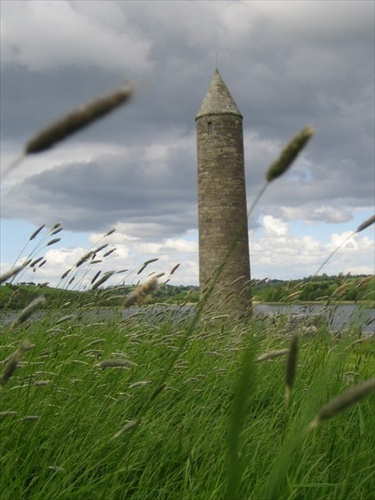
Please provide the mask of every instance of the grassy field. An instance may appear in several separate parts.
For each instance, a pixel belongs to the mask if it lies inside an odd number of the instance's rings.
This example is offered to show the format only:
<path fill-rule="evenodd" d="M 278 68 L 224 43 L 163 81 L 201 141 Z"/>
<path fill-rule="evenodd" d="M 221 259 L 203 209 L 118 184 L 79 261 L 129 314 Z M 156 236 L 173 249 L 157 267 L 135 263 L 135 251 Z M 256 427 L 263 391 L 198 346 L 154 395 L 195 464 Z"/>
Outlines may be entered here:
<path fill-rule="evenodd" d="M 289 347 L 293 333 L 286 330 L 282 318 L 274 325 L 266 323 L 232 324 L 219 319 L 200 321 L 197 326 L 169 321 L 148 322 L 135 318 L 124 321 L 118 320 L 86 323 L 68 319 L 57 324 L 52 316 L 41 321 L 31 321 L 1 334 L 0 358 L 5 360 L 18 351 L 18 367 L 11 376 L 6 374 L 10 359 L 3 370 L 1 397 L 1 469 L 0 484 L 1 498 L 56 499 L 122 498 L 143 499 L 372 499 L 375 480 L 374 452 L 375 448 L 374 395 L 370 396 L 307 432 L 307 428 L 323 404 L 346 389 L 374 376 L 375 346 L 371 339 L 356 343 L 350 332 L 341 340 L 335 339 L 322 329 L 313 337 L 299 337 L 297 356 L 294 361 L 295 377 L 289 384 L 292 388 L 290 403 L 286 405 L 285 386 L 288 353 L 261 362 L 260 355 Z M 27 338 L 30 345 L 19 351 L 20 343 Z"/>

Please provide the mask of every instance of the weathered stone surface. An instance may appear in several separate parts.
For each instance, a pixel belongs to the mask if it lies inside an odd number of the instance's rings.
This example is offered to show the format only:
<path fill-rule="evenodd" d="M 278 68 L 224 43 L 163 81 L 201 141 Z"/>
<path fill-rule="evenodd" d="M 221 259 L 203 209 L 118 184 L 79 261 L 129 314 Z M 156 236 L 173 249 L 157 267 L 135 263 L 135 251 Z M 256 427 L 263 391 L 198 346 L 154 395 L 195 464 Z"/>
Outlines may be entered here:
<path fill-rule="evenodd" d="M 250 280 L 250 267 L 245 183 L 243 139 L 242 116 L 233 98 L 221 77 L 220 73 L 216 70 L 196 119 L 198 166 L 198 202 L 199 224 L 199 260 L 201 297 L 203 297 L 215 269 L 223 263 L 237 238 L 237 242 L 232 251 L 210 298 L 209 304 L 220 312 L 238 316 L 246 315 L 251 307 Z"/>
<path fill-rule="evenodd" d="M 224 114 L 234 114 L 243 118 L 230 92 L 217 69 L 216 69 L 209 86 L 208 90 L 196 117 L 197 119 L 205 115 Z"/>

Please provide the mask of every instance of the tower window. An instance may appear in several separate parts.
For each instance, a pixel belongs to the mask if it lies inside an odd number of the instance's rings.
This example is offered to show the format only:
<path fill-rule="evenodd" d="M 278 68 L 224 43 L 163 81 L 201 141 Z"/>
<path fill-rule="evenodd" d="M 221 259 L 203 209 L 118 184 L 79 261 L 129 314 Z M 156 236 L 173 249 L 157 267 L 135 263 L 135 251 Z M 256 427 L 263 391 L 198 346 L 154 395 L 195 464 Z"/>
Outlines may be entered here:
<path fill-rule="evenodd" d="M 213 125 L 212 122 L 207 122 L 207 132 L 208 134 L 212 134 L 213 129 Z"/>

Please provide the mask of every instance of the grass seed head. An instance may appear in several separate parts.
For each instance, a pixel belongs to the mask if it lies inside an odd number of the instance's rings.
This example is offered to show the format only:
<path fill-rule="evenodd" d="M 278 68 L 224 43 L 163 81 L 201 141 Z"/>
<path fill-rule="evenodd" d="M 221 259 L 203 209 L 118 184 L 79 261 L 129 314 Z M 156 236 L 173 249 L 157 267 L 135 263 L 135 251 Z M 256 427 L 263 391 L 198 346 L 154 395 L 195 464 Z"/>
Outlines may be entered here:
<path fill-rule="evenodd" d="M 0 378 L 0 387 L 4 386 L 12 376 L 17 367 L 18 367 L 24 353 L 25 352 L 33 347 L 26 339 L 20 345 L 16 351 L 8 357 L 6 361 L 5 366 L 3 373 Z"/>
<path fill-rule="evenodd" d="M 0 276 L 0 284 L 4 283 L 5 282 L 9 279 L 16 275 L 27 266 L 24 264 L 16 267 L 15 267 L 9 271 L 4 273 Z"/>
<path fill-rule="evenodd" d="M 116 271 L 110 271 L 108 272 L 107 272 L 97 281 L 93 284 L 92 289 L 93 290 L 97 289 L 97 288 L 109 279 L 115 272 Z"/>
<path fill-rule="evenodd" d="M 101 273 L 101 270 L 99 270 L 94 276 L 92 279 L 90 284 L 94 284 L 94 283 Z"/>
<path fill-rule="evenodd" d="M 64 272 L 60 279 L 63 279 L 67 277 L 67 276 L 71 271 L 71 269 L 68 269 L 68 270 Z"/>
<path fill-rule="evenodd" d="M 27 144 L 25 148 L 25 154 L 30 154 L 42 152 L 50 148 L 55 144 L 59 142 L 102 117 L 129 100 L 133 93 L 133 88 L 129 85 L 125 85 L 120 88 L 104 96 L 100 97 L 85 105 L 79 107 L 50 125 L 32 138 Z"/>
<path fill-rule="evenodd" d="M 138 275 L 151 263 L 155 262 L 159 260 L 158 258 L 152 258 L 154 259 L 150 259 L 144 262 L 141 267 L 138 271 L 137 274 Z"/>
<path fill-rule="evenodd" d="M 271 182 L 286 172 L 306 145 L 312 136 L 314 132 L 312 127 L 308 126 L 292 139 L 288 145 L 283 149 L 278 159 L 273 163 L 271 165 L 266 173 L 266 178 L 267 182 Z"/>
<path fill-rule="evenodd" d="M 106 244 L 104 244 L 95 249 L 95 253 L 98 253 L 109 245 L 108 244 L 107 242 Z"/>
<path fill-rule="evenodd" d="M 89 251 L 80 258 L 74 266 L 78 268 L 80 266 L 91 257 L 92 257 L 93 253 L 92 251 Z"/>
<path fill-rule="evenodd" d="M 371 225 L 375 223 L 375 214 L 369 218 L 359 225 L 355 232 L 357 233 L 362 231 L 369 227 Z"/>
<path fill-rule="evenodd" d="M 105 253 L 103 254 L 103 258 L 108 256 L 112 254 L 112 253 L 116 251 L 116 248 L 112 248 L 114 249 L 111 249 Z"/>
<path fill-rule="evenodd" d="M 8 411 L 0 412 L 0 418 L 4 417 L 13 416 L 17 415 L 17 412 L 12 410 Z"/>
<path fill-rule="evenodd" d="M 260 362 L 276 358 L 282 356 L 283 356 L 289 353 L 289 349 L 287 348 L 284 349 L 271 351 L 262 355 L 261 355 L 255 360 L 258 362 Z"/>
<path fill-rule="evenodd" d="M 137 366 L 137 364 L 127 359 L 107 359 L 109 360 L 104 360 L 100 362 L 95 366 L 97 366 L 104 370 L 104 369 L 109 368 L 119 368 L 132 367 Z"/>
<path fill-rule="evenodd" d="M 103 237 L 105 237 L 109 236 L 115 232 L 117 230 L 114 228 L 110 229 Z"/>
<path fill-rule="evenodd" d="M 180 266 L 180 263 L 179 263 L 175 265 L 170 272 L 170 275 L 173 275 Z"/>
<path fill-rule="evenodd" d="M 44 296 L 39 296 L 31 302 L 28 306 L 24 308 L 15 320 L 11 323 L 10 328 L 11 330 L 25 321 L 32 315 L 35 310 L 39 308 L 39 306 L 45 303 L 45 299 Z"/>
<path fill-rule="evenodd" d="M 371 378 L 366 381 L 348 389 L 331 400 L 321 408 L 316 416 L 309 425 L 307 429 L 310 430 L 316 427 L 321 421 L 329 419 L 341 412 L 375 391 L 375 378 Z"/>
<path fill-rule="evenodd" d="M 37 264 L 42 261 L 44 257 L 42 256 L 36 259 L 31 262 L 29 267 L 35 267 L 36 265 Z"/>
<path fill-rule="evenodd" d="M 138 305 L 143 303 L 148 295 L 156 289 L 158 285 L 158 277 L 154 276 L 146 282 L 140 285 L 132 292 L 126 297 L 122 307 L 129 307 L 133 305 Z"/>
<path fill-rule="evenodd" d="M 50 246 L 62 240 L 60 239 L 62 238 L 55 238 L 51 240 L 46 244 L 46 246 Z"/>
<path fill-rule="evenodd" d="M 115 434 L 113 435 L 112 440 L 117 438 L 124 434 L 129 432 L 135 429 L 139 424 L 140 422 L 139 418 L 138 420 L 130 421 L 119 431 Z"/>
<path fill-rule="evenodd" d="M 45 226 L 45 224 L 42 225 L 36 230 L 32 233 L 29 239 L 30 241 L 34 239 L 43 229 Z"/>

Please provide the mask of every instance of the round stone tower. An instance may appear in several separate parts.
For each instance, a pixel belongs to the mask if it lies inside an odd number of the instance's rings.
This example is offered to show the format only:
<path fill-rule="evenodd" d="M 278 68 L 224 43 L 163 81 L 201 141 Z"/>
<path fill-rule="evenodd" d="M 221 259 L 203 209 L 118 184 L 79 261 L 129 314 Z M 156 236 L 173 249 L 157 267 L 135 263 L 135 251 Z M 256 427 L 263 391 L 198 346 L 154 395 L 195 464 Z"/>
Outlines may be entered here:
<path fill-rule="evenodd" d="M 242 116 L 218 70 L 216 69 L 200 109 L 196 117 L 198 170 L 199 257 L 200 293 L 202 299 L 210 286 L 214 271 L 227 259 L 219 278 L 207 302 L 209 307 L 231 316 L 245 316 L 251 313 L 250 270 L 244 159 Z"/>

